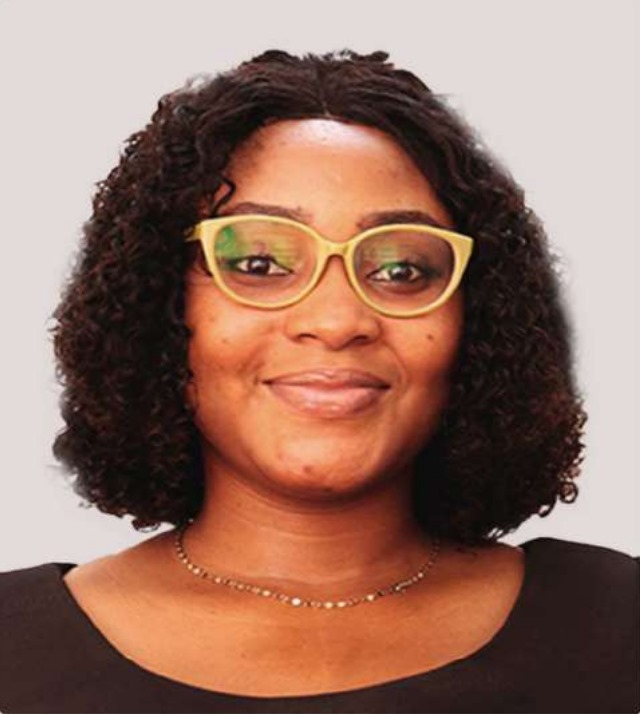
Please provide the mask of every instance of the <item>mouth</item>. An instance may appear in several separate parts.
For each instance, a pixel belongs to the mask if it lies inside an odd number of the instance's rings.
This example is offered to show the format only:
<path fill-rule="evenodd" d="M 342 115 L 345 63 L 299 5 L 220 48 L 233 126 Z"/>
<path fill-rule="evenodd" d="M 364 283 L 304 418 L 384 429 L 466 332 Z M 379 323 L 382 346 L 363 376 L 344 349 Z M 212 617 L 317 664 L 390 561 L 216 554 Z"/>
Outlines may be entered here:
<path fill-rule="evenodd" d="M 343 418 L 360 414 L 374 407 L 383 397 L 389 388 L 365 386 L 327 386 L 304 384 L 293 384 L 276 382 L 265 383 L 271 393 L 279 401 L 289 408 L 298 413 L 321 418 Z"/>
<path fill-rule="evenodd" d="M 289 373 L 265 380 L 266 384 L 282 384 L 298 386 L 308 386 L 328 389 L 351 388 L 373 388 L 386 389 L 390 387 L 389 382 L 377 375 L 367 371 L 352 369 L 319 368 L 311 370 Z"/>
<path fill-rule="evenodd" d="M 278 401 L 297 413 L 318 418 L 344 418 L 360 414 L 374 407 L 390 388 L 390 383 L 381 377 L 370 372 L 354 369 L 340 369 L 329 367 L 283 374 L 263 382 Z"/>

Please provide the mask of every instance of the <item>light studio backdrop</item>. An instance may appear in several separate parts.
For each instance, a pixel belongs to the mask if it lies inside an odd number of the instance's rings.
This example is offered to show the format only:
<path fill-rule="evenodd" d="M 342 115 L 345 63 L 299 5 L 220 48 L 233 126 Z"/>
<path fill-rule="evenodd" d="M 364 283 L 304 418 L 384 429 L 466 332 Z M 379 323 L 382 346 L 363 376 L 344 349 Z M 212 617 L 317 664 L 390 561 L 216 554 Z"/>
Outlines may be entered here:
<path fill-rule="evenodd" d="M 0 5 L 1 49 L 1 326 L 1 570 L 53 561 L 83 562 L 150 537 L 133 530 L 129 521 L 82 508 L 51 454 L 51 442 L 62 425 L 48 327 L 85 221 L 95 184 L 116 164 L 123 140 L 146 123 L 161 95 L 182 85 L 192 75 L 222 71 L 271 47 L 299 53 L 351 48 L 362 53 L 384 49 L 399 66 L 409 68 L 459 109 L 525 189 L 529 204 L 543 220 L 554 248 L 563 258 L 565 290 L 574 328 L 578 378 L 588 409 L 587 449 L 577 502 L 558 505 L 545 519 L 535 516 L 503 540 L 513 545 L 542 535 L 601 544 L 637 554 L 640 550 L 638 463 L 638 224 L 638 136 L 637 85 L 638 4 L 632 0 L 580 1 L 470 0 L 369 2 L 364 0 L 307 2 L 292 0 L 229 3 L 210 0 L 87 2 L 83 0 L 6 0 Z"/>

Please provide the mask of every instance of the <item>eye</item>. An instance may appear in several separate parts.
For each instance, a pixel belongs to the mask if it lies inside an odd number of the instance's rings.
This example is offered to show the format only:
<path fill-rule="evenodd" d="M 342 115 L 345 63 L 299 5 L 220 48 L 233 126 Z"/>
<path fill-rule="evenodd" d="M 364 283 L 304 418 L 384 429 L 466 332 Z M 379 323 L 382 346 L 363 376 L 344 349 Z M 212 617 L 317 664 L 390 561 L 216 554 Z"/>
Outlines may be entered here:
<path fill-rule="evenodd" d="M 396 262 L 394 263 L 387 263 L 376 270 L 368 274 L 367 277 L 377 282 L 390 282 L 403 283 L 414 282 L 421 278 L 426 278 L 435 276 L 435 272 L 431 269 L 423 269 L 411 263 L 405 262 Z M 389 276 L 388 278 L 382 277 L 385 273 Z"/>
<path fill-rule="evenodd" d="M 229 268 L 248 275 L 267 276 L 283 276 L 294 272 L 280 266 L 269 254 L 262 254 L 260 255 L 251 255 L 240 258 L 227 259 L 225 262 Z M 271 270 L 272 266 L 275 269 Z"/>

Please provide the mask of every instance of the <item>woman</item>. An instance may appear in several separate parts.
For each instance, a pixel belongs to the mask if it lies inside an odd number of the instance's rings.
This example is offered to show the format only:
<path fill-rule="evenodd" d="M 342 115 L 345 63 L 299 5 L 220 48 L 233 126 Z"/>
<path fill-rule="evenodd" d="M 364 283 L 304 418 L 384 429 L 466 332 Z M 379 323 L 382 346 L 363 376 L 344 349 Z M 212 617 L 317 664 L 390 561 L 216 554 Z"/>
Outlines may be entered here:
<path fill-rule="evenodd" d="M 203 84 L 189 86 L 162 99 L 149 125 L 130 139 L 120 163 L 98 190 L 79 262 L 56 316 L 55 345 L 64 387 L 65 430 L 56 438 L 55 454 L 75 475 L 75 490 L 105 513 L 133 516 L 136 529 L 171 523 L 175 529 L 88 564 L 51 563 L 2 575 L 5 658 L 0 706 L 3 711 L 125 712 L 534 711 L 636 711 L 638 564 L 630 554 L 546 537 L 511 547 L 497 540 L 529 517 L 575 499 L 585 417 L 573 378 L 568 331 L 543 231 L 513 182 L 480 146 L 470 131 L 416 77 L 389 64 L 385 53 L 294 57 L 273 50 Z"/>

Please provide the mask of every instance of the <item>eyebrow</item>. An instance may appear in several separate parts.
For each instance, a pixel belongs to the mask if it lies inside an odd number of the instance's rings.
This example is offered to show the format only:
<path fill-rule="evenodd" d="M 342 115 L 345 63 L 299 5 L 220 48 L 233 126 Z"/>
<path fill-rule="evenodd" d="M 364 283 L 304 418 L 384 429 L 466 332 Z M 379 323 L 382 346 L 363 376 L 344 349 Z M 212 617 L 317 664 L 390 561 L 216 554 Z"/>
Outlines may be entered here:
<path fill-rule="evenodd" d="M 421 210 L 389 210 L 368 214 L 358 222 L 358 226 L 363 230 L 387 224 L 400 223 L 413 223 L 424 224 L 440 228 L 446 227 L 436 220 L 432 215 L 425 211 Z"/>
<path fill-rule="evenodd" d="M 312 216 L 301 208 L 291 209 L 276 205 L 250 202 L 241 202 L 231 207 L 221 210 L 219 216 L 250 214 L 260 214 L 287 218 L 303 222 L 310 222 Z"/>
<path fill-rule="evenodd" d="M 360 219 L 357 224 L 358 228 L 363 230 L 387 224 L 406 223 L 418 223 L 440 228 L 446 227 L 425 210 L 388 210 L 367 214 Z M 270 204 L 264 204 L 246 201 L 222 210 L 219 215 L 259 214 L 282 217 L 307 223 L 312 223 L 312 215 L 300 208 L 291 208 Z"/>

